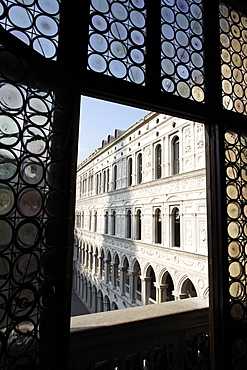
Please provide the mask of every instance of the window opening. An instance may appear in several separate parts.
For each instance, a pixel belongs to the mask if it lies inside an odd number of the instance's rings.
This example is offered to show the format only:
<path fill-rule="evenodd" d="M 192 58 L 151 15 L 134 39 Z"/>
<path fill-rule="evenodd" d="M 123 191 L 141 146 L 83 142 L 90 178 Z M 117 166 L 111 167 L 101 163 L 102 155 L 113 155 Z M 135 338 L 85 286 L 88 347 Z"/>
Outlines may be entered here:
<path fill-rule="evenodd" d="M 83 276 L 95 286 L 96 280 L 90 277 L 92 273 L 97 275 L 98 283 L 97 290 L 102 289 L 103 301 L 102 305 L 98 301 L 97 308 L 98 313 L 113 308 L 116 301 L 119 309 L 133 305 L 151 304 L 184 298 L 185 288 L 181 284 L 178 288 L 178 282 L 170 272 L 169 262 L 162 263 L 162 268 L 166 272 L 158 274 L 154 267 L 145 274 L 144 263 L 164 252 L 168 257 L 171 246 L 182 247 L 179 251 L 192 252 L 205 258 L 207 249 L 206 228 L 206 199 L 195 199 L 190 204 L 191 194 L 196 194 L 197 188 L 191 187 L 188 191 L 188 184 L 204 184 L 205 179 L 204 140 L 204 127 L 200 123 L 177 120 L 176 117 L 162 116 L 159 121 L 161 142 L 168 145 L 170 138 L 170 133 L 163 134 L 163 125 L 170 128 L 172 135 L 174 129 L 171 124 L 176 120 L 180 136 L 187 149 L 183 158 L 184 167 L 174 179 L 170 174 L 169 164 L 171 157 L 168 148 L 163 153 L 160 142 L 156 142 L 155 130 L 157 117 L 157 113 L 148 112 L 142 117 L 144 132 L 153 133 L 151 141 L 143 144 L 142 139 L 148 140 L 145 134 L 140 141 L 141 152 L 135 152 L 138 144 L 135 140 L 134 133 L 131 141 L 128 140 L 131 133 L 122 131 L 111 130 L 114 134 L 112 140 L 87 156 L 81 163 L 87 168 L 86 174 L 80 173 L 78 178 L 95 174 L 94 190 L 82 198 L 77 199 L 83 205 L 76 208 L 87 215 L 90 211 L 97 208 L 97 233 L 102 234 L 102 242 L 101 247 L 105 254 L 95 252 L 97 243 L 91 230 L 92 237 L 87 236 L 93 246 L 93 255 L 95 259 L 91 270 L 91 251 L 87 251 L 87 267 L 83 272 Z M 132 249 L 131 255 L 138 260 L 132 265 L 121 260 L 119 251 L 126 253 L 131 245 Z M 150 251 L 150 259 L 139 260 L 134 249 Z M 102 177 L 102 193 L 96 194 L 97 175 L 100 183 L 100 172 Z M 151 164 L 156 162 L 155 177 L 161 176 L 158 188 L 155 181 Z M 140 176 L 144 187 L 140 194 L 133 185 L 138 183 Z M 116 178 L 113 173 L 117 162 L 117 189 L 113 191 Z M 174 135 L 170 149 L 178 144 L 178 136 Z M 185 240 L 180 240 L 180 229 L 187 234 Z M 184 208 L 170 205 L 176 199 Z M 121 292 L 117 302 L 114 297 L 115 291 Z M 139 125 L 137 130 L 132 130 L 138 134 L 140 124 L 137 119 L 133 124 Z M 88 299 L 82 298 L 88 308 L 90 303 L 88 294 Z M 197 280 L 192 275 L 191 281 L 195 288 Z M 118 250 L 118 264 L 115 259 L 116 245 Z M 199 294 L 202 296 L 208 288 L 206 281 L 205 288 Z M 131 146 L 135 160 L 128 154 Z M 95 311 L 96 307 L 93 299 L 91 310 Z M 179 158 L 179 150 L 175 151 L 175 158 Z M 206 187 L 201 187 L 200 191 L 203 195 Z M 105 191 L 107 186 L 112 189 L 109 193 Z M 180 213 L 185 214 L 181 222 Z M 188 167 L 188 163 L 193 163 L 192 168 Z M 161 165 L 165 172 L 158 170 Z M 194 180 L 198 174 L 200 181 Z M 102 136 L 97 142 L 102 143 Z M 144 169 L 145 178 L 141 175 Z M 193 230 L 195 224 L 198 231 Z M 92 216 L 93 220 L 95 214 L 93 210 Z M 91 226 L 94 230 L 94 220 Z M 110 114 L 107 109 L 108 120 Z M 161 263 L 158 259 L 156 265 Z M 191 211 L 196 208 L 196 212 Z M 187 270 L 182 273 L 187 274 Z"/>

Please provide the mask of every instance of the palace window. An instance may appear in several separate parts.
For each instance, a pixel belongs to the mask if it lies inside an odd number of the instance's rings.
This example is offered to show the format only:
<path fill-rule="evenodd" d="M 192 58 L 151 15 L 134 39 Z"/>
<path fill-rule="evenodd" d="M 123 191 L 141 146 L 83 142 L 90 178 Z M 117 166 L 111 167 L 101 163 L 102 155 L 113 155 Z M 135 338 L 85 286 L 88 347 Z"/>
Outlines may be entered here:
<path fill-rule="evenodd" d="M 128 160 L 128 186 L 131 186 L 132 184 L 132 158 L 131 156 Z"/>
<path fill-rule="evenodd" d="M 162 243 L 162 217 L 160 208 L 157 208 L 155 211 L 155 243 L 160 244 Z"/>
<path fill-rule="evenodd" d="M 131 229 L 132 227 L 131 216 L 132 218 L 131 214 L 131 210 L 127 210 L 126 221 L 126 238 L 131 238 Z"/>
<path fill-rule="evenodd" d="M 142 182 L 142 153 L 139 153 L 137 156 L 137 184 L 143 183 Z"/>
<path fill-rule="evenodd" d="M 104 233 L 107 234 L 108 234 L 108 211 L 106 211 L 104 215 Z"/>
<path fill-rule="evenodd" d="M 177 207 L 172 210 L 172 246 L 179 247 L 180 247 L 180 217 L 179 210 Z"/>
<path fill-rule="evenodd" d="M 110 234 L 115 235 L 116 231 L 116 211 L 113 211 L 112 214 L 112 233 Z"/>
<path fill-rule="evenodd" d="M 136 233 L 136 240 L 141 240 L 141 211 L 139 208 L 136 213 L 136 219 L 135 221 L 136 231 L 135 235 Z"/>
<path fill-rule="evenodd" d="M 172 173 L 173 175 L 178 174 L 180 169 L 179 168 L 179 139 L 177 136 L 173 139 L 172 146 Z"/>
<path fill-rule="evenodd" d="M 95 212 L 94 215 L 94 232 L 97 232 L 97 212 Z"/>
<path fill-rule="evenodd" d="M 117 188 L 117 165 L 114 165 L 113 174 L 114 174 L 113 183 L 113 190 L 116 190 Z"/>
<path fill-rule="evenodd" d="M 160 144 L 158 144 L 155 149 L 155 179 L 157 179 L 161 178 L 162 172 L 162 149 Z"/>

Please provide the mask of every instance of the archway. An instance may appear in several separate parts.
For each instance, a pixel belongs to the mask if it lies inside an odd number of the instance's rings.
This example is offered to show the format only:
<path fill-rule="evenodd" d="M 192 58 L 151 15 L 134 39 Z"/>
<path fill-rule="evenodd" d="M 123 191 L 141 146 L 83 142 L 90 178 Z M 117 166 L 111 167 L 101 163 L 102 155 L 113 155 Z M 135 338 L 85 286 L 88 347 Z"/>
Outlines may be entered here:
<path fill-rule="evenodd" d="M 174 288 L 174 286 L 172 278 L 168 271 L 167 271 L 163 274 L 161 282 L 161 302 L 171 301 L 175 299 L 173 294 Z"/>
<path fill-rule="evenodd" d="M 184 282 L 181 289 L 181 293 L 180 298 L 182 299 L 186 298 L 197 297 L 197 293 L 193 283 L 192 282 L 188 277 Z"/>

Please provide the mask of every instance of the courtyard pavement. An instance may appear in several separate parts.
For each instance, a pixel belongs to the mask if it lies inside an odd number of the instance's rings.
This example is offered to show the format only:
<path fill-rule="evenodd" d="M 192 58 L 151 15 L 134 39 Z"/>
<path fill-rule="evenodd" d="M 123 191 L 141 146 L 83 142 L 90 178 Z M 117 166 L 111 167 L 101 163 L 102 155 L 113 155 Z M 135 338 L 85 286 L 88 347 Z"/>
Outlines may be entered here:
<path fill-rule="evenodd" d="M 90 313 L 83 303 L 82 302 L 78 297 L 74 291 L 72 291 L 72 295 L 71 310 L 71 316 L 76 316 L 88 314 Z"/>

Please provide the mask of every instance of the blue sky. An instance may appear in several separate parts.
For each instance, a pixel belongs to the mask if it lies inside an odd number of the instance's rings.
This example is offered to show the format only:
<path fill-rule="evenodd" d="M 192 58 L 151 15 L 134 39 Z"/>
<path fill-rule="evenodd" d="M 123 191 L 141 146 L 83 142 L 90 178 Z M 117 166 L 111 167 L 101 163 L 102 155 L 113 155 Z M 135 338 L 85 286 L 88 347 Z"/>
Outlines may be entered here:
<path fill-rule="evenodd" d="M 109 134 L 113 134 L 114 129 L 126 129 L 148 113 L 148 111 L 108 102 L 101 100 L 86 97 L 82 97 L 81 102 L 81 108 L 80 129 L 79 138 L 78 159 L 78 163 L 88 156 L 93 150 L 101 146 L 102 139 L 106 139 Z"/>

